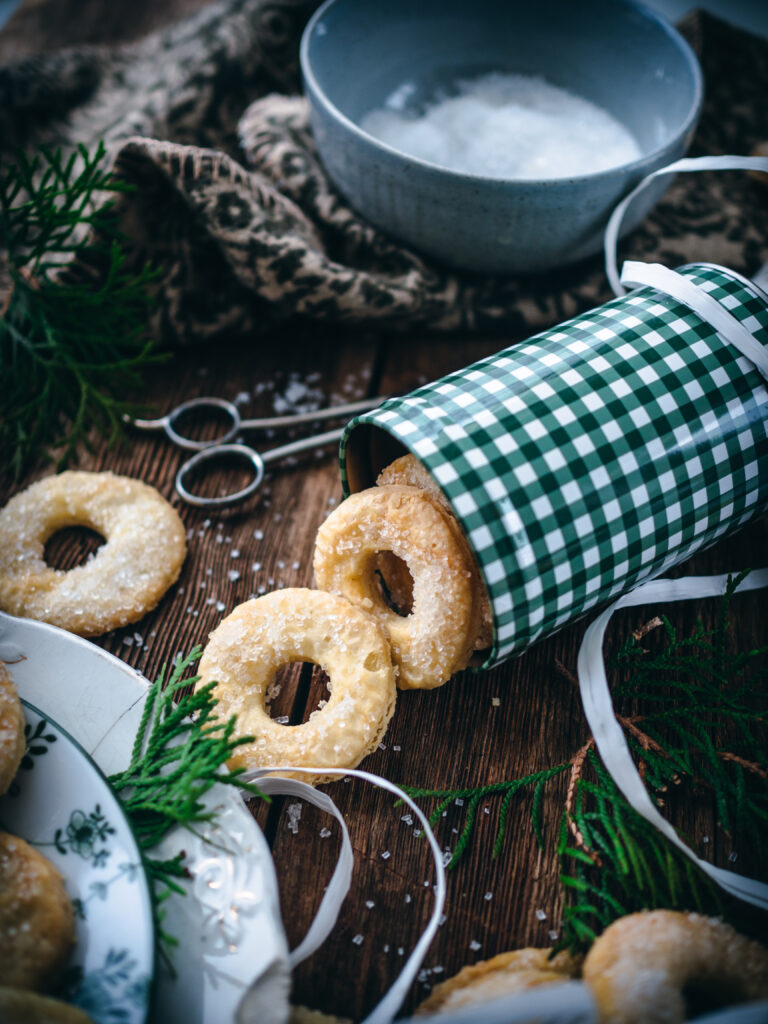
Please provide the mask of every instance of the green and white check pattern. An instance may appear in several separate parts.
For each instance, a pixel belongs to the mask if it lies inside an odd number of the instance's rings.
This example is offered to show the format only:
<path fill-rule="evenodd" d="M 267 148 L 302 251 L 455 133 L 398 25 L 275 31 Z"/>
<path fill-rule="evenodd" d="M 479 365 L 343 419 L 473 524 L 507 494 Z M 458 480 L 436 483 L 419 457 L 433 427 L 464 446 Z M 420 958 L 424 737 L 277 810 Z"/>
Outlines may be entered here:
<path fill-rule="evenodd" d="M 768 508 L 768 390 L 752 364 L 689 309 L 650 288 L 641 288 L 506 350 L 360 416 L 349 425 L 341 445 L 342 480 L 347 494 L 346 453 L 359 423 L 374 424 L 399 440 L 427 467 L 448 498 L 476 556 L 492 601 L 496 639 L 486 667 L 508 657 L 589 610 L 663 571 Z M 768 344 L 768 305 L 739 279 L 720 268 L 694 264 L 680 271 L 716 298 L 764 344 Z"/>

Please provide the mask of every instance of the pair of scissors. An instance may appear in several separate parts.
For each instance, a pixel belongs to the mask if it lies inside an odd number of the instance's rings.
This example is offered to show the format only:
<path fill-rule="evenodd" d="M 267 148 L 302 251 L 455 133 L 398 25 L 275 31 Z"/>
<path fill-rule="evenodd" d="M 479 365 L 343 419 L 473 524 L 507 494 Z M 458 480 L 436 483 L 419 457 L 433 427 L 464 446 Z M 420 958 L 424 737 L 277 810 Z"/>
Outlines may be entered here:
<path fill-rule="evenodd" d="M 325 420 L 349 417 L 375 407 L 386 399 L 381 396 L 308 412 L 259 418 L 243 419 L 235 403 L 216 397 L 199 397 L 182 403 L 163 416 L 156 419 L 126 418 L 126 422 L 137 430 L 149 432 L 162 432 L 177 446 L 196 453 L 181 466 L 175 477 L 175 489 L 185 503 L 202 508 L 219 508 L 233 505 L 245 500 L 257 491 L 263 479 L 266 465 L 310 449 L 320 447 L 340 440 L 344 427 L 289 442 L 261 453 L 247 444 L 233 442 L 235 438 L 245 431 L 267 431 L 293 427 Z M 188 484 L 190 474 L 206 465 L 231 457 L 246 461 L 254 478 L 241 490 L 215 497 L 205 497 L 190 490 Z M 196 440 L 181 432 L 178 421 L 192 412 L 224 414 L 230 422 L 217 437 L 209 440 Z"/>

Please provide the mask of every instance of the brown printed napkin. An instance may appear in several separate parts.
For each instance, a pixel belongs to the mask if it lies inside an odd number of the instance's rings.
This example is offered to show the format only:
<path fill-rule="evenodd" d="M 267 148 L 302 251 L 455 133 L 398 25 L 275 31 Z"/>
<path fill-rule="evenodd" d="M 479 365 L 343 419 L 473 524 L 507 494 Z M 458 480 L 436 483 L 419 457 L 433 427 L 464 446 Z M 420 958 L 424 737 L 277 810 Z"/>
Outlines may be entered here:
<path fill-rule="evenodd" d="M 168 346 L 261 333 L 286 320 L 304 318 L 398 330 L 504 332 L 521 338 L 608 299 L 609 295 L 600 257 L 539 277 L 493 278 L 458 274 L 403 247 L 355 214 L 327 179 L 312 143 L 306 102 L 300 95 L 298 48 L 301 32 L 317 0 L 226 0 L 131 45 L 63 50 L 0 67 L 0 161 L 11 158 L 16 148 L 107 142 L 116 173 L 137 187 L 121 203 L 122 226 L 136 260 L 150 259 L 161 271 L 152 330 Z M 622 255 L 676 266 L 689 261 L 711 261 L 751 275 L 768 257 L 768 187 L 744 174 L 679 176 L 649 219 L 622 244 Z M 705 69 L 706 103 L 691 154 L 746 153 L 768 137 L 768 43 L 703 14 L 695 14 L 683 26 Z"/>

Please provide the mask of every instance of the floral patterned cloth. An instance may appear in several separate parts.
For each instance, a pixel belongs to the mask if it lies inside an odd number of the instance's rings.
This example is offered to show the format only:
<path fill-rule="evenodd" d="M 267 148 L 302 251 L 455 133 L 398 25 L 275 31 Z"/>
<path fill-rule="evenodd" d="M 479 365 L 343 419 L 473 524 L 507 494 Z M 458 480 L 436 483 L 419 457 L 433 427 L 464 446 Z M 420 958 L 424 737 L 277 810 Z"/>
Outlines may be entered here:
<path fill-rule="evenodd" d="M 289 319 L 304 318 L 401 330 L 504 332 L 505 337 L 524 337 L 610 298 L 600 257 L 538 277 L 495 278 L 463 275 L 415 254 L 370 226 L 350 209 L 325 176 L 309 131 L 307 102 L 300 95 L 297 42 L 317 0 L 224 0 L 179 23 L 127 46 L 59 51 L 0 67 L 0 159 L 7 159 L 17 147 L 90 145 L 104 138 L 118 174 L 138 187 L 121 202 L 122 225 L 137 260 L 149 259 L 161 269 L 153 330 L 167 345 L 182 346 L 217 338 L 258 334 Z M 751 275 L 768 257 L 768 187 L 744 174 L 679 176 L 651 215 L 622 245 L 622 255 L 677 266 L 688 261 L 711 261 Z M 768 43 L 703 14 L 695 14 L 682 27 L 702 59 L 707 100 L 691 154 L 747 153 L 768 137 Z"/>

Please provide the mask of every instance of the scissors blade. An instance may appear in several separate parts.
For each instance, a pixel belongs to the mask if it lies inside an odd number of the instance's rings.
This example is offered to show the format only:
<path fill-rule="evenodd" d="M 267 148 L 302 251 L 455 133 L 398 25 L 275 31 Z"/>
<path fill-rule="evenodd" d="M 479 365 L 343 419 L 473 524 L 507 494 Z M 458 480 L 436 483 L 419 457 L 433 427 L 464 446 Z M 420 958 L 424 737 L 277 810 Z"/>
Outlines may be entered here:
<path fill-rule="evenodd" d="M 374 408 L 384 402 L 388 396 L 377 396 L 349 403 L 327 407 L 306 412 L 241 420 L 240 429 L 245 430 L 272 429 L 293 426 L 349 416 Z"/>
<path fill-rule="evenodd" d="M 319 448 L 340 440 L 345 428 L 341 427 L 324 433 L 293 441 L 261 453 L 261 457 L 264 463 L 280 460 L 313 448 Z"/>
<path fill-rule="evenodd" d="M 150 432 L 157 432 L 166 430 L 169 420 L 168 415 L 155 419 L 145 419 L 131 416 L 127 413 L 123 413 L 121 418 L 123 423 L 139 430 Z"/>

